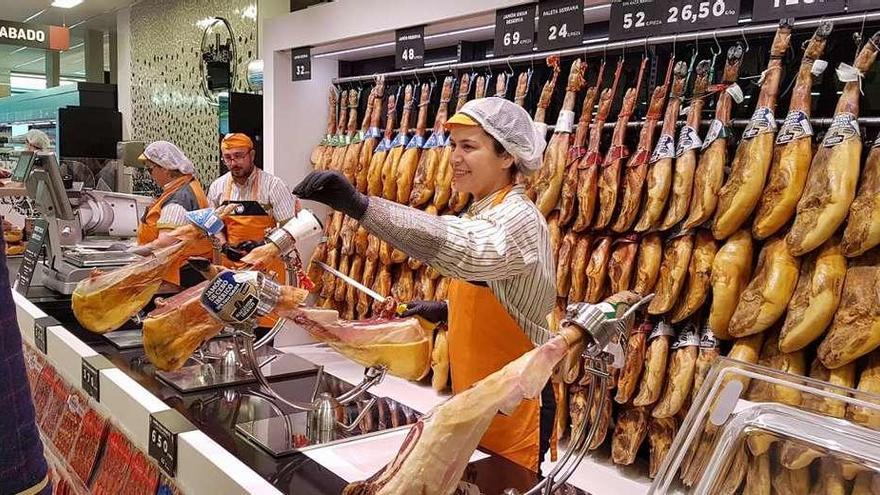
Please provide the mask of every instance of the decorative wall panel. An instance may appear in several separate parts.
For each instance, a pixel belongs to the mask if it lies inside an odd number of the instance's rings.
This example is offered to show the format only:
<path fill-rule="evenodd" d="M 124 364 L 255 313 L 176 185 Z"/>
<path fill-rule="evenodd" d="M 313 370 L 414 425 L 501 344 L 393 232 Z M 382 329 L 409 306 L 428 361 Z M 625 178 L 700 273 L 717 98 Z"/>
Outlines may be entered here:
<path fill-rule="evenodd" d="M 237 67 L 234 91 L 244 91 L 246 87 L 246 65 L 257 56 L 257 5 L 255 0 L 144 0 L 133 5 L 131 11 L 132 139 L 145 141 L 168 140 L 178 145 L 195 164 L 198 176 L 205 187 L 219 175 L 219 126 L 218 107 L 210 104 L 202 93 L 199 67 L 201 38 L 204 28 L 215 16 L 227 19 L 231 25 L 237 46 Z"/>

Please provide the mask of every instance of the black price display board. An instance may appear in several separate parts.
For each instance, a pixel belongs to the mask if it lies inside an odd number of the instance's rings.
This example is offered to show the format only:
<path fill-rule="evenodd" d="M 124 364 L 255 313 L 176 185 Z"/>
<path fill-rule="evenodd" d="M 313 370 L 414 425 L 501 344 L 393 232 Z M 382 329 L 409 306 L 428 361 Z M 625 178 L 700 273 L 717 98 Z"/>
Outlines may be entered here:
<path fill-rule="evenodd" d="M 832 14 L 844 13 L 846 0 L 754 0 L 752 15 L 752 21 L 774 21 L 783 18 L 800 18 L 820 16 Z M 875 5 L 880 6 L 880 2 Z"/>
<path fill-rule="evenodd" d="M 659 35 L 711 30 L 737 25 L 740 11 L 740 0 L 612 0 L 610 16 L 609 37 L 610 41 L 654 36 Z"/>
<path fill-rule="evenodd" d="M 848 0 L 848 12 L 853 12 L 869 10 L 880 10 L 880 2 L 877 0 Z"/>
<path fill-rule="evenodd" d="M 424 25 L 411 28 L 396 30 L 396 50 L 395 63 L 397 69 L 409 69 L 423 67 L 425 47 L 424 40 Z"/>
<path fill-rule="evenodd" d="M 311 79 L 311 55 L 309 47 L 304 47 L 291 50 L 292 62 L 292 81 L 302 81 Z"/>
<path fill-rule="evenodd" d="M 37 349 L 45 355 L 47 354 L 47 343 L 48 339 L 47 337 L 48 327 L 59 325 L 59 321 L 54 318 L 49 316 L 35 319 L 34 324 L 34 342 Z"/>
<path fill-rule="evenodd" d="M 583 0 L 548 0 L 538 4 L 538 36 L 537 45 L 539 50 L 543 51 L 573 47 L 582 45 L 584 24 L 583 13 Z"/>
<path fill-rule="evenodd" d="M 178 434 L 197 429 L 184 416 L 175 410 L 171 409 L 150 414 L 148 433 L 148 453 L 165 473 L 173 477 L 176 473 L 178 448 Z"/>
<path fill-rule="evenodd" d="M 21 294 L 26 296 L 34 274 L 46 237 L 48 223 L 46 219 L 38 219 L 35 222 L 33 231 L 26 247 L 24 255 L 16 277 L 16 291 Z"/>
<path fill-rule="evenodd" d="M 532 51 L 535 45 L 535 22 L 536 4 L 527 4 L 496 11 L 494 49 L 494 56 L 498 57 L 518 54 Z"/>

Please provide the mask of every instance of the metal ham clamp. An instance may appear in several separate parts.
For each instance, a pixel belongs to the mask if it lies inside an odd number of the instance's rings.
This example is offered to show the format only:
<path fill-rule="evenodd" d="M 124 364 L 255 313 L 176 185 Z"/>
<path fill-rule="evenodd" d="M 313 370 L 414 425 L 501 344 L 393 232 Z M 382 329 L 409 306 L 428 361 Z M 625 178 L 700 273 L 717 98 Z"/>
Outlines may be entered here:
<path fill-rule="evenodd" d="M 601 412 L 608 395 L 602 392 L 607 388 L 607 382 L 610 377 L 609 368 L 621 368 L 625 361 L 624 349 L 627 347 L 628 329 L 632 327 L 637 311 L 653 299 L 654 295 L 649 294 L 633 304 L 618 318 L 616 306 L 608 302 L 594 304 L 581 302 L 571 304 L 567 307 L 565 319 L 561 322 L 561 326 L 575 326 L 583 332 L 584 349 L 582 355 L 586 363 L 585 370 L 594 376 L 589 382 L 589 392 L 587 396 L 590 401 L 587 410 Z M 564 485 L 589 451 L 589 447 L 600 423 L 595 417 L 581 422 L 572 433 L 571 441 L 565 453 L 548 475 L 522 495 L 550 495 Z M 519 491 L 511 488 L 504 491 L 504 495 L 520 495 Z"/>

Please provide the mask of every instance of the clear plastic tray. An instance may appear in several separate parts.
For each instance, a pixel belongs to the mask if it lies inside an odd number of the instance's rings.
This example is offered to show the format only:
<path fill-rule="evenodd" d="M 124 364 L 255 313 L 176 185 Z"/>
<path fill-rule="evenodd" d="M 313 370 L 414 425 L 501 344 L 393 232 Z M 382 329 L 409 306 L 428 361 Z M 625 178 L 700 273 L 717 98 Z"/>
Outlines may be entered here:
<path fill-rule="evenodd" d="M 649 494 L 685 493 L 704 494 L 764 493 L 785 494 L 836 493 L 859 495 L 880 494 L 880 396 L 824 381 L 784 373 L 779 371 L 720 357 L 709 373 L 681 427 L 650 489 Z M 838 370 L 833 373 L 854 373 L 854 383 L 859 385 L 859 380 L 880 380 L 869 368 L 868 360 L 848 371 Z"/>

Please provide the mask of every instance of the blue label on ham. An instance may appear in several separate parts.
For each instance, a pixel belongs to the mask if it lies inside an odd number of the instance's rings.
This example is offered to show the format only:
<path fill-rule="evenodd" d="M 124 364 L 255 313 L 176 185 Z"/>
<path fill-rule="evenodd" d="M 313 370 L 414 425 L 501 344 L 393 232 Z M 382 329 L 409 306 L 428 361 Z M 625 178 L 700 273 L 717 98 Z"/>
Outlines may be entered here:
<path fill-rule="evenodd" d="M 760 107 L 756 109 L 748 126 L 744 132 L 742 138 L 745 139 L 750 139 L 755 137 L 760 134 L 774 132 L 777 130 L 777 126 L 773 112 L 770 108 L 764 107 Z"/>
<path fill-rule="evenodd" d="M 675 157 L 675 144 L 674 137 L 668 134 L 663 134 L 659 139 L 650 160 L 650 163 L 654 163 L 662 159 L 670 159 Z"/>
<path fill-rule="evenodd" d="M 813 136 L 813 130 L 808 117 L 803 111 L 792 111 L 787 116 L 777 136 L 776 145 L 786 144 L 797 139 Z"/>
<path fill-rule="evenodd" d="M 425 140 L 424 136 L 418 135 L 414 135 L 409 141 L 406 146 L 407 149 L 416 148 L 420 148 L 424 147 Z"/>
<path fill-rule="evenodd" d="M 690 126 L 686 125 L 681 129 L 676 150 L 676 158 L 680 157 L 687 151 L 694 149 L 698 149 L 702 147 L 702 142 L 698 134 L 697 130 Z"/>
<path fill-rule="evenodd" d="M 823 140 L 822 145 L 827 148 L 830 148 L 843 143 L 849 140 L 860 137 L 860 131 L 857 119 L 852 113 L 844 113 L 835 116 Z"/>

